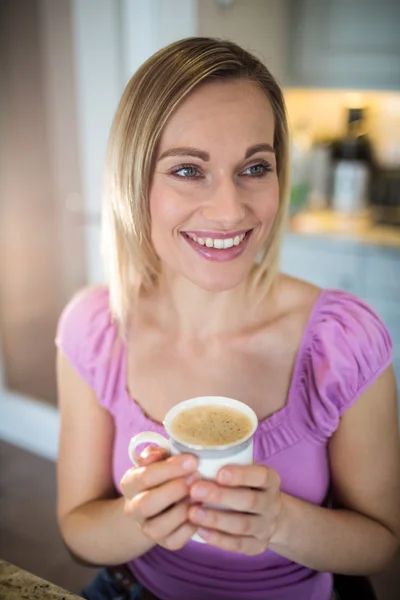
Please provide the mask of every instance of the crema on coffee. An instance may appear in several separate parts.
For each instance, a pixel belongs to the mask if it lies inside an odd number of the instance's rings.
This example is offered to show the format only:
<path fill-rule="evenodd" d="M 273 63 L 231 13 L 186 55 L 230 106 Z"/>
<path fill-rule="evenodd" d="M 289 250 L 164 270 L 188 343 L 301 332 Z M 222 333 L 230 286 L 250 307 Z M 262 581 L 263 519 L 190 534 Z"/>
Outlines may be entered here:
<path fill-rule="evenodd" d="M 237 442 L 245 438 L 251 433 L 253 428 L 251 419 L 244 413 L 228 406 L 208 404 L 204 404 L 183 410 L 176 415 L 172 422 L 170 427 L 172 436 L 179 442 L 207 447 L 221 446 Z"/>

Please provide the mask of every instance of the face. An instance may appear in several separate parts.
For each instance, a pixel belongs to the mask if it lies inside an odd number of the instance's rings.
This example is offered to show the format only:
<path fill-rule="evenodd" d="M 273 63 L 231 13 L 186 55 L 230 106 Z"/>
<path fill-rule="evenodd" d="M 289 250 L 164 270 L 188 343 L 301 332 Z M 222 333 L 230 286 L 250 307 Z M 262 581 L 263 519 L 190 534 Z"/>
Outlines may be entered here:
<path fill-rule="evenodd" d="M 278 210 L 279 190 L 273 142 L 274 138 L 274 120 L 271 106 L 265 94 L 248 80 L 205 83 L 185 99 L 166 124 L 160 141 L 150 194 L 150 206 L 152 242 L 166 272 L 178 274 L 205 290 L 222 291 L 234 288 L 247 278 L 258 254 L 267 239 Z"/>

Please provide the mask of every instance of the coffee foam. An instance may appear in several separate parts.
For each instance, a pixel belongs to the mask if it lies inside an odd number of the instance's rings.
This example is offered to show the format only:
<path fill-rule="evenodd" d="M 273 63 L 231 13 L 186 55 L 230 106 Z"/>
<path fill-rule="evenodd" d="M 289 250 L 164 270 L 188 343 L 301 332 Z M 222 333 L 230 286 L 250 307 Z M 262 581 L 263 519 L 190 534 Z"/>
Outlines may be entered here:
<path fill-rule="evenodd" d="M 184 443 L 209 447 L 222 446 L 237 442 L 247 437 L 251 432 L 253 427 L 251 419 L 247 415 L 240 411 L 228 406 L 206 404 L 183 410 L 176 415 L 171 424 L 171 432 L 174 438 Z"/>

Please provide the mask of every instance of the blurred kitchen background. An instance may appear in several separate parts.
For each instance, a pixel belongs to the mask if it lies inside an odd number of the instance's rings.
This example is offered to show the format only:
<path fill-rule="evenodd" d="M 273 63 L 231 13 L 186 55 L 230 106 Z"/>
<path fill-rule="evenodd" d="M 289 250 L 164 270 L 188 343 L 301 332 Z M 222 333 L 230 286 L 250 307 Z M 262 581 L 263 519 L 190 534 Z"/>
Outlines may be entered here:
<path fill-rule="evenodd" d="M 395 349 L 395 368 L 400 382 L 400 6 L 399 0 L 66 0 L 0 0 L 0 526 L 0 556 L 69 589 L 77 590 L 91 572 L 73 565 L 58 536 L 55 521 L 55 462 L 57 454 L 58 417 L 54 365 L 54 338 L 58 316 L 69 299 L 81 286 L 102 281 L 103 275 L 99 254 L 99 237 L 102 172 L 109 127 L 120 96 L 131 75 L 143 61 L 165 44 L 190 35 L 217 36 L 235 41 L 262 58 L 284 88 L 291 128 L 291 208 L 282 257 L 282 270 L 323 286 L 348 290 L 367 300 L 382 316 L 391 331 Z M 381 600 L 400 598 L 400 561 L 374 580 Z"/>

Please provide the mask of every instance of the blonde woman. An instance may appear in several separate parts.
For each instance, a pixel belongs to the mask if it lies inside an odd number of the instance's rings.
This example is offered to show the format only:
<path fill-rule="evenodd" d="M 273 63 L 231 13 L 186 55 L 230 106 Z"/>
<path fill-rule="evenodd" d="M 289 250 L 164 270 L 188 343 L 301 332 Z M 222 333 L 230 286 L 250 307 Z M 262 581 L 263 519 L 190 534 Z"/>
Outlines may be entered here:
<path fill-rule="evenodd" d="M 377 315 L 360 300 L 342 291 L 321 289 L 278 272 L 278 258 L 287 207 L 288 132 L 282 91 L 268 70 L 256 58 L 231 42 L 193 37 L 173 44 L 151 57 L 130 80 L 120 102 L 110 136 L 104 204 L 104 253 L 109 286 L 85 290 L 70 303 L 60 321 L 58 335 L 58 373 L 61 419 L 58 510 L 60 528 L 66 544 L 75 557 L 94 565 L 107 566 L 82 594 L 88 599 L 133 598 L 236 600 L 329 600 L 333 593 L 331 573 L 366 574 L 380 570 L 398 549 L 400 525 L 398 418 L 390 336 Z M 140 468 L 131 468 L 127 451 L 130 437 L 149 428 L 162 433 L 163 416 L 175 403 L 200 395 L 226 395 L 252 406 L 259 418 L 253 466 L 223 468 L 216 483 L 198 480 L 194 456 L 165 457 L 155 449 L 148 450 Z M 231 512 L 202 508 L 203 501 L 225 505 Z M 189 539 L 196 530 L 208 543 L 203 545 Z"/>

